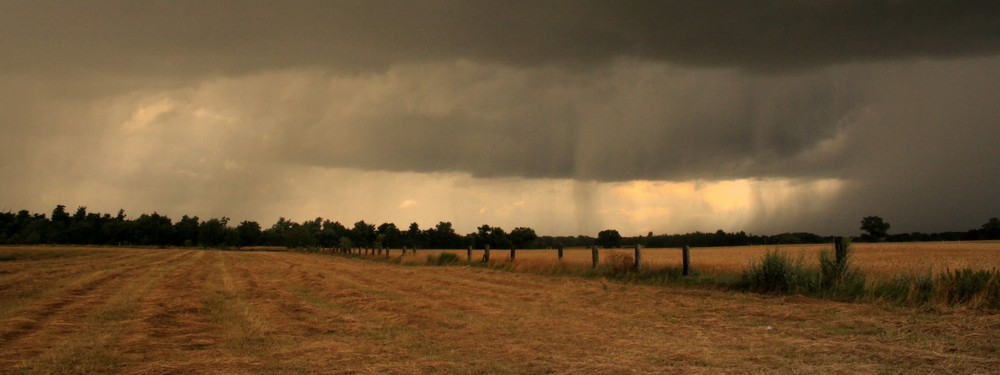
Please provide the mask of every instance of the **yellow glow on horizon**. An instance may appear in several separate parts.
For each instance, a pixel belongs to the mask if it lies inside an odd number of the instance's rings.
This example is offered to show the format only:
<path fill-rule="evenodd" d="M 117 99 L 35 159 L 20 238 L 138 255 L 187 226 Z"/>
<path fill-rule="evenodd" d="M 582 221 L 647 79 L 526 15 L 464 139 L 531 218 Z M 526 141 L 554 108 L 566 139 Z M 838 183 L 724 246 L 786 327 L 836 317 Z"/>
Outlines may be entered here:
<path fill-rule="evenodd" d="M 723 211 L 733 211 L 748 210 L 751 208 L 750 201 L 753 181 L 745 179 L 740 180 L 722 181 L 713 183 L 701 189 L 701 196 L 716 212 Z"/>
<path fill-rule="evenodd" d="M 664 227 L 684 228 L 690 230 L 736 229 L 746 226 L 747 222 L 762 213 L 769 213 L 778 210 L 787 210 L 789 205 L 795 206 L 797 210 L 807 211 L 823 209 L 842 189 L 844 181 L 836 179 L 804 180 L 786 179 L 737 179 L 735 180 L 671 182 L 645 181 L 634 181 L 617 184 L 611 188 L 614 198 L 611 210 L 605 211 L 605 214 L 622 217 L 632 228 L 655 231 Z"/>

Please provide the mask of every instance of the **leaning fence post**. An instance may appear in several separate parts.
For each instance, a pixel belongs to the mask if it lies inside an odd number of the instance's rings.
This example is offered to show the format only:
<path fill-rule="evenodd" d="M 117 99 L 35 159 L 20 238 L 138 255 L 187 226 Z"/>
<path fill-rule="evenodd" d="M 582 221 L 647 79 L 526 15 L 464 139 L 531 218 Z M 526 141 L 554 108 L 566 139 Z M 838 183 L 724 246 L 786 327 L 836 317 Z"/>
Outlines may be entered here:
<path fill-rule="evenodd" d="M 597 245 L 593 245 L 595 246 L 592 246 L 592 268 L 597 268 L 599 261 L 599 250 Z"/>
<path fill-rule="evenodd" d="M 564 246 L 561 244 L 559 244 L 557 248 L 558 258 L 561 263 L 563 256 L 563 254 Z"/>
<path fill-rule="evenodd" d="M 635 245 L 634 254 L 634 258 L 635 262 L 634 267 L 635 271 L 639 271 L 641 268 L 641 249 L 642 245 L 641 244 L 637 244 Z"/>
<path fill-rule="evenodd" d="M 683 263 L 682 274 L 683 276 L 687 276 L 689 274 L 690 254 L 690 248 L 687 244 L 683 247 L 682 254 Z"/>

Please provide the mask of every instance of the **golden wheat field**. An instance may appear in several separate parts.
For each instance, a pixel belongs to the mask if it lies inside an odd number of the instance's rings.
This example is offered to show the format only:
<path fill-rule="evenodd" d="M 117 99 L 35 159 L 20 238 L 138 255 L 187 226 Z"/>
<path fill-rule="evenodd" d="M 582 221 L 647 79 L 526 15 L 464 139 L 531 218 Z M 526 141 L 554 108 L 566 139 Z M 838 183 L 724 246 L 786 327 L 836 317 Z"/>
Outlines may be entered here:
<path fill-rule="evenodd" d="M 994 373 L 1000 366 L 1000 313 L 962 309 L 922 309 L 843 303 L 799 297 L 774 297 L 694 288 L 633 285 L 569 276 L 549 276 L 469 266 L 437 267 L 398 264 L 323 254 L 164 249 L 39 248 L 0 247 L 0 373 L 113 373 L 136 374 L 246 373 L 926 373 Z"/>
<path fill-rule="evenodd" d="M 969 242 L 867 243 L 851 244 L 853 265 L 868 275 L 887 277 L 902 274 L 925 274 L 966 268 L 977 269 L 1000 269 L 1000 241 L 975 241 Z M 806 265 L 817 265 L 819 253 L 824 250 L 833 252 L 833 244 L 809 244 L 805 245 L 782 245 L 692 248 L 690 253 L 691 267 L 702 273 L 738 273 L 752 261 L 757 261 L 768 251 L 785 252 L 795 258 L 801 257 Z M 530 270 L 551 267 L 559 263 L 556 250 L 516 250 L 514 268 Z M 682 249 L 670 248 L 642 248 L 643 267 L 679 267 L 682 263 Z M 592 266 L 591 249 L 564 249 L 563 263 L 583 268 Z M 419 250 L 415 256 L 411 251 L 402 260 L 408 263 L 425 263 L 427 255 L 448 252 L 458 255 L 462 261 L 467 259 L 467 250 Z M 510 264 L 509 249 L 495 249 L 491 251 L 491 264 Z M 600 255 L 602 259 L 613 253 L 633 255 L 633 249 L 600 249 Z M 473 250 L 473 260 L 481 260 L 484 250 Z M 393 250 L 392 256 L 400 256 L 400 250 Z"/>

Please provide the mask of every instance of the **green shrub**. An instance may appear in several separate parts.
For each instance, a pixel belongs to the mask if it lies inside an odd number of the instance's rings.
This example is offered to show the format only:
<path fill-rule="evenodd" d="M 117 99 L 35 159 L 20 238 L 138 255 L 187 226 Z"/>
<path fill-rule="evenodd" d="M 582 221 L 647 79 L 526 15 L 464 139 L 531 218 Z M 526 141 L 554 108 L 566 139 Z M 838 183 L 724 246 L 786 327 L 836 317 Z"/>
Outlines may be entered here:
<path fill-rule="evenodd" d="M 748 268 L 743 271 L 741 279 L 741 287 L 746 290 L 762 293 L 807 293 L 817 288 L 817 274 L 803 266 L 802 258 L 792 260 L 787 254 L 777 251 L 767 251 L 759 262 L 751 262 Z"/>
<path fill-rule="evenodd" d="M 1000 306 L 1000 287 L 998 283 L 1000 276 L 996 270 L 974 270 L 967 268 L 962 270 L 946 271 L 937 277 L 935 288 L 939 298 L 951 305 L 967 304 L 975 306 L 990 306 L 995 307 Z"/>
<path fill-rule="evenodd" d="M 864 277 L 856 268 L 851 265 L 851 242 L 849 237 L 843 237 L 838 247 L 835 244 L 835 252 L 822 251 L 819 256 L 820 271 L 819 288 L 825 295 L 843 298 L 854 299 L 862 297 L 864 293 L 865 281 Z"/>
<path fill-rule="evenodd" d="M 926 276 L 916 275 L 897 275 L 887 282 L 874 285 L 871 295 L 875 299 L 892 301 L 896 303 L 915 306 L 925 304 L 931 301 L 934 296 L 934 280 L 929 272 Z"/>
<path fill-rule="evenodd" d="M 436 256 L 432 255 L 427 255 L 427 264 L 432 265 L 448 265 L 460 263 L 460 259 L 458 255 L 452 253 L 446 252 L 442 252 Z"/>

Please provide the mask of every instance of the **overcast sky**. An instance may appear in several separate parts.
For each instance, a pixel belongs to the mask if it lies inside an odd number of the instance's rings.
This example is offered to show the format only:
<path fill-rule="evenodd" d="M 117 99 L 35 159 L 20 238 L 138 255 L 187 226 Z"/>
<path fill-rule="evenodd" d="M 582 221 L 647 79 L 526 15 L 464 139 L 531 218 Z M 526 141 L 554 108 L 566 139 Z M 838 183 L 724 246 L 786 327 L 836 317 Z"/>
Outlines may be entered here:
<path fill-rule="evenodd" d="M 879 215 L 892 224 L 891 232 L 969 230 L 1000 214 L 1000 6 L 996 1 L 414 1 L 0 1 L 0 211 L 30 210 L 47 213 L 57 204 L 113 213 L 122 208 L 133 217 L 154 210 L 178 219 L 182 214 L 258 221 L 267 228 L 281 216 L 301 222 L 318 216 L 348 224 L 361 220 L 427 227 L 448 220 L 463 234 L 480 225 L 529 226 L 544 234 L 573 235 L 614 228 L 626 235 L 724 230 L 771 234 L 789 231 L 855 235 L 862 216 Z"/>

